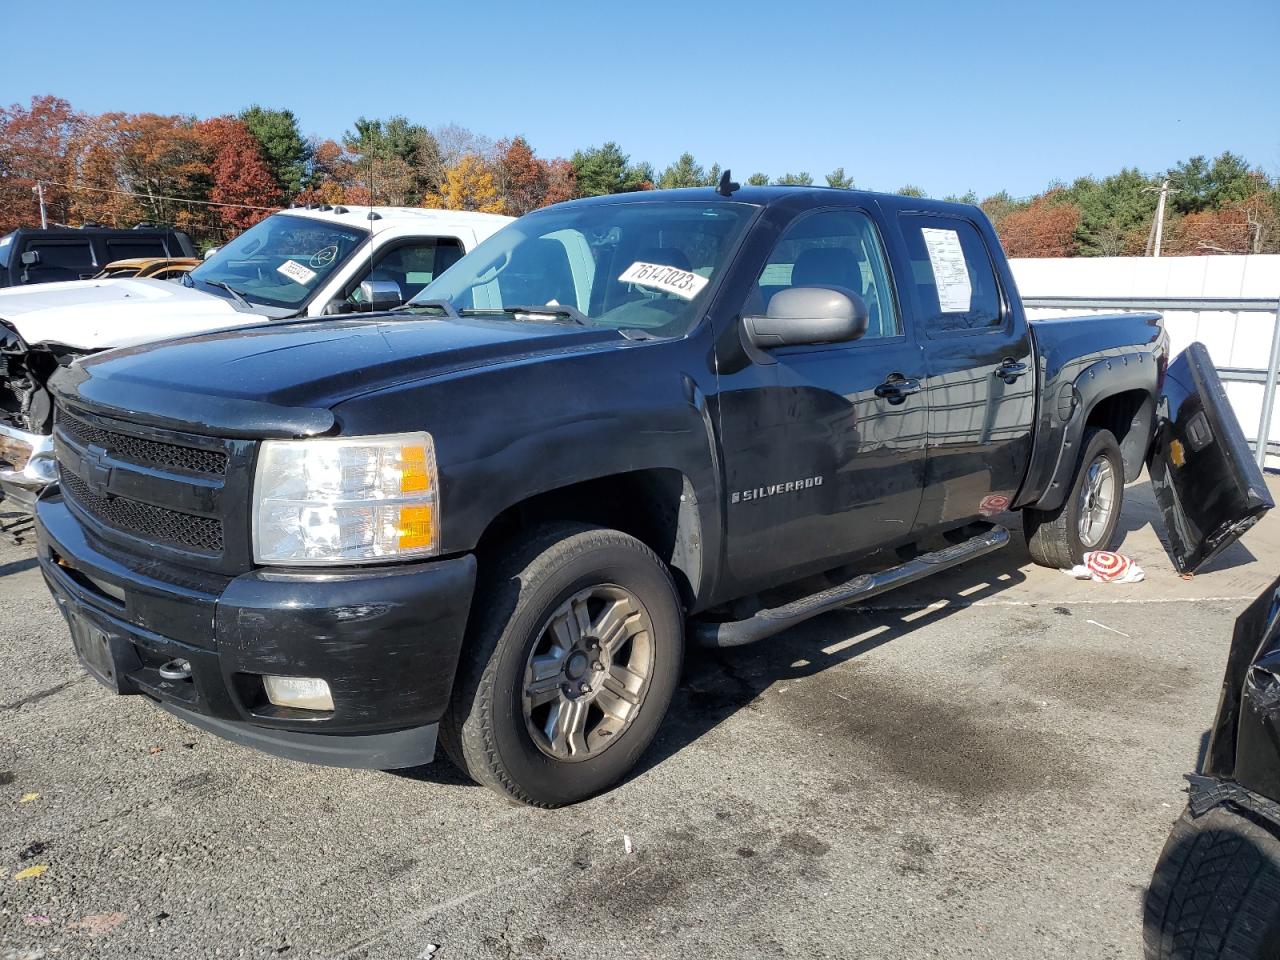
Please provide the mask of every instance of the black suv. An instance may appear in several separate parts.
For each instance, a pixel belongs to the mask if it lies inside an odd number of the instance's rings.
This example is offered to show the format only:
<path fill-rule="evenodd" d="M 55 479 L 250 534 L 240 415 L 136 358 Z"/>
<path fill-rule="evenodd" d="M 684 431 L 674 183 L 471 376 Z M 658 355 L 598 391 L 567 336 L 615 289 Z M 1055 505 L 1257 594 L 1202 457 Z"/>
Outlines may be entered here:
<path fill-rule="evenodd" d="M 38 228 L 20 228 L 0 238 L 0 287 L 14 286 L 91 278 L 110 262 L 135 257 L 196 257 L 190 238 L 182 231 L 142 224 L 130 229 L 107 228 L 95 226 Z"/>

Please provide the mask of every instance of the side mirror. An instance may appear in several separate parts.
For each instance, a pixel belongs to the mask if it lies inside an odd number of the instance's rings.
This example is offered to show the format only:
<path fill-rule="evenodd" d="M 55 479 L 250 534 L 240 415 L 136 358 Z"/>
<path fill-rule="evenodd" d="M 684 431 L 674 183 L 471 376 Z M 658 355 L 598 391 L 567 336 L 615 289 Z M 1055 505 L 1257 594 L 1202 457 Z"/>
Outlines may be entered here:
<path fill-rule="evenodd" d="M 867 332 L 869 318 L 868 306 L 860 296 L 847 289 L 830 287 L 791 287 L 778 292 L 771 298 L 766 316 L 744 316 L 742 320 L 747 336 L 756 347 L 767 349 L 783 346 L 846 342 L 857 340 Z"/>
<path fill-rule="evenodd" d="M 25 266 L 31 266 L 38 265 L 41 259 L 39 250 L 28 250 L 21 253 L 21 263 Z"/>
<path fill-rule="evenodd" d="M 372 312 L 388 310 L 403 304 L 404 300 L 403 295 L 398 283 L 386 280 L 364 280 L 359 287 L 360 297 L 358 309 L 363 312 Z"/>

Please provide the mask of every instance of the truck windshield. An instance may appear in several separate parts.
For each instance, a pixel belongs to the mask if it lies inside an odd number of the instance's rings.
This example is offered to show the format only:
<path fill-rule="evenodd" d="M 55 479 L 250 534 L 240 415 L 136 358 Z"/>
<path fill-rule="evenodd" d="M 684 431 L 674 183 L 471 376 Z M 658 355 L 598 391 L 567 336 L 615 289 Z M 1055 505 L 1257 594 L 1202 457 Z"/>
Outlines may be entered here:
<path fill-rule="evenodd" d="M 756 207 L 744 203 L 720 201 L 634 201 L 569 205 L 527 215 L 490 238 L 421 291 L 408 306 L 446 300 L 462 315 L 500 314 L 521 306 L 524 317 L 535 320 L 538 306 L 562 308 L 546 314 L 548 321 L 571 319 L 594 326 L 642 330 L 653 336 L 680 336 L 691 327 L 718 272 L 723 268 Z"/>
<path fill-rule="evenodd" d="M 328 278 L 369 235 L 363 228 L 288 214 L 275 214 L 262 221 L 227 244 L 209 259 L 188 274 L 189 284 L 234 299 L 228 287 L 252 305 L 293 309 L 302 308 Z"/>

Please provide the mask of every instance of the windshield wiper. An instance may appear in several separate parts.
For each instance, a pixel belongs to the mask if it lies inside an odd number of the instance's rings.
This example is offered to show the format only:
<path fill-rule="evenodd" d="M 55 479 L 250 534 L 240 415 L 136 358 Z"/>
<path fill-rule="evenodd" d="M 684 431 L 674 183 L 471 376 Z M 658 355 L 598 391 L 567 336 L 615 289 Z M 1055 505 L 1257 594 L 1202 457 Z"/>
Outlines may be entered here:
<path fill-rule="evenodd" d="M 459 319 L 459 314 L 450 301 L 442 299 L 413 301 L 391 309 L 386 313 L 396 313 L 407 312 L 420 308 L 435 308 L 441 310 L 449 319 Z"/>
<path fill-rule="evenodd" d="M 590 318 L 575 307 L 568 305 L 512 305 L 507 307 L 466 310 L 464 314 L 500 313 L 517 317 L 521 315 L 558 317 L 567 319 L 584 326 L 590 325 Z"/>
<path fill-rule="evenodd" d="M 242 306 L 252 311 L 253 306 L 240 291 L 234 288 L 224 281 L 214 280 L 204 280 L 205 283 L 225 290 Z"/>

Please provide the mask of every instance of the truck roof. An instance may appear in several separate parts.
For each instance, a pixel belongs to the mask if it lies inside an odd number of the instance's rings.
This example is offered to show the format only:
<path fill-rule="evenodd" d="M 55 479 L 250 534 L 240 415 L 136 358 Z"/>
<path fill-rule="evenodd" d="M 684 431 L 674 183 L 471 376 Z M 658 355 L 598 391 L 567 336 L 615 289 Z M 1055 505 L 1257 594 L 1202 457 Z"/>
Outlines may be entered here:
<path fill-rule="evenodd" d="M 728 196 L 722 196 L 714 186 L 628 192 L 593 197 L 567 202 L 576 204 L 593 203 L 641 202 L 672 200 L 703 200 L 746 203 L 761 206 L 767 206 L 798 195 L 811 195 L 815 204 L 820 204 L 824 198 L 836 194 L 845 197 L 865 198 L 896 209 L 909 209 L 961 213 L 972 217 L 975 210 L 981 214 L 980 208 L 974 205 L 865 190 L 852 190 L 813 185 L 779 185 L 759 186 L 743 185 Z"/>
<path fill-rule="evenodd" d="M 440 229 L 463 225 L 478 226 L 489 231 L 514 219 L 503 215 L 464 211 L 388 206 L 332 205 L 287 208 L 279 212 L 283 214 L 368 227 L 370 211 L 378 214 L 375 229 L 384 229 L 391 226 L 408 228 L 429 233 Z"/>

